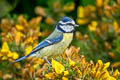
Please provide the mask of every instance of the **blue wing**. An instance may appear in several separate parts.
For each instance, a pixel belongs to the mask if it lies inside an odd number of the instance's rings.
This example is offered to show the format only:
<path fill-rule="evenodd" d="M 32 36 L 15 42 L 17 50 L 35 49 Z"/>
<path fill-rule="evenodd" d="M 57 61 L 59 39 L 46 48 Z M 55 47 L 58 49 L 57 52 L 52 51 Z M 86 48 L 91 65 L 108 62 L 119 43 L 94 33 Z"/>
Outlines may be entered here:
<path fill-rule="evenodd" d="M 63 39 L 63 35 L 60 36 L 56 38 L 48 39 L 47 39 L 43 41 L 36 46 L 31 53 L 26 56 L 29 56 L 40 50 L 40 49 L 45 47 L 59 42 Z"/>
<path fill-rule="evenodd" d="M 43 48 L 51 45 L 59 42 L 63 39 L 63 35 L 59 35 L 56 37 L 57 36 L 53 37 L 54 36 L 49 37 L 40 43 L 35 47 L 31 53 L 26 56 L 20 58 L 14 61 L 13 63 L 20 61 L 27 58 L 27 57 L 31 56 L 41 49 Z"/>

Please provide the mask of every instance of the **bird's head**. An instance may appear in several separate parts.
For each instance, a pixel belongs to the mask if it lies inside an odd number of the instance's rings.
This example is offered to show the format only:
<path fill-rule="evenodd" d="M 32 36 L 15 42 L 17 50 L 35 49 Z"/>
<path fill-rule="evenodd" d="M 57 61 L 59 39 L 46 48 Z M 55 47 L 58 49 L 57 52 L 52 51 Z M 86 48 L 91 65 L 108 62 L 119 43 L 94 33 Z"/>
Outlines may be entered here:
<path fill-rule="evenodd" d="M 56 27 L 56 29 L 62 32 L 66 33 L 70 33 L 74 31 L 76 29 L 74 28 L 78 26 L 78 25 L 74 23 L 76 22 L 72 19 L 68 17 L 63 17 L 58 23 Z"/>

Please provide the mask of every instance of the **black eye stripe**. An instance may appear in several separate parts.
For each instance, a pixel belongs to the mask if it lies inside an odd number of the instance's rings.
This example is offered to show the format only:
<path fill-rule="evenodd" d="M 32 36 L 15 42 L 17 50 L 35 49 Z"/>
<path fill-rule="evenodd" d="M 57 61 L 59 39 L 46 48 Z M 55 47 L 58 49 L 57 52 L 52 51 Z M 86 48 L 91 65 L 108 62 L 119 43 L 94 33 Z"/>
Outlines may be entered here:
<path fill-rule="evenodd" d="M 71 23 L 67 23 L 66 25 L 70 25 L 75 26 Z"/>
<path fill-rule="evenodd" d="M 63 26 L 63 24 L 59 23 L 57 24 Z"/>

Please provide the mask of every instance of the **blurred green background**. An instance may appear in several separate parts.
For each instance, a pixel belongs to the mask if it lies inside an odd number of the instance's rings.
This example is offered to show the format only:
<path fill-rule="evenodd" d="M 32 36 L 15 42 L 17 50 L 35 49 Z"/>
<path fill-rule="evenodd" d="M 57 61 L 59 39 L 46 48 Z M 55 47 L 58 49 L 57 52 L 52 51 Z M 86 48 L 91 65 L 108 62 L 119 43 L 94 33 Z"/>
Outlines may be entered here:
<path fill-rule="evenodd" d="M 109 62 L 113 63 L 113 67 L 119 67 L 120 65 L 120 26 L 119 28 L 120 21 L 119 16 L 120 18 L 120 0 L 0 0 L 0 17 L 1 21 L 5 18 L 16 20 L 17 20 L 18 16 L 22 14 L 23 14 L 26 20 L 30 21 L 33 17 L 42 16 L 42 20 L 40 23 L 40 31 L 44 31 L 47 30 L 51 33 L 54 29 L 57 22 L 64 16 L 68 16 L 73 18 L 76 22 L 76 23 L 80 25 L 80 27 L 76 29 L 75 34 L 74 41 L 73 39 L 72 45 L 77 46 L 75 47 L 80 47 L 80 54 L 85 55 L 89 61 L 92 60 L 95 62 L 99 59 L 103 60 L 104 62 L 111 61 Z M 39 41 L 43 40 L 46 36 L 42 37 L 39 37 Z M 1 41 L 1 48 L 2 46 L 2 36 L 0 37 Z M 0 31 L 3 32 L 2 29 Z"/>
<path fill-rule="evenodd" d="M 98 60 L 102 60 L 104 62 L 110 62 L 111 64 L 111 68 L 116 68 L 120 69 L 120 0 L 0 0 L 0 76 L 3 71 L 3 74 L 7 73 L 11 73 L 12 74 L 17 73 L 17 75 L 13 76 L 22 75 L 18 73 L 17 72 L 17 69 L 13 69 L 11 65 L 5 66 L 9 63 L 10 63 L 19 57 L 26 55 L 33 47 L 49 35 L 54 29 L 58 21 L 64 16 L 68 16 L 74 19 L 77 24 L 79 24 L 79 26 L 75 31 L 74 38 L 71 45 L 72 45 L 78 48 L 80 47 L 80 54 L 85 56 L 88 61 L 93 60 L 95 64 Z M 17 64 L 17 68 L 20 69 L 20 65 L 24 68 L 24 66 L 20 64 L 26 64 L 24 63 L 26 62 L 24 61 Z M 3 52 L 7 50 L 9 52 Z M 25 65 L 29 66 L 28 65 L 29 63 Z M 0 80 L 2 80 L 2 78 L 0 78 Z M 13 55 L 14 57 L 10 56 Z M 7 54 L 10 53 L 9 55 Z"/>
<path fill-rule="evenodd" d="M 78 7 L 81 6 L 85 7 L 89 6 L 93 6 L 97 8 L 95 9 L 97 10 L 93 12 L 87 11 L 91 14 L 94 13 L 95 17 L 95 18 L 91 16 L 87 16 L 85 18 L 89 17 L 89 22 L 83 23 L 85 24 L 80 24 L 80 27 L 75 31 L 80 31 L 82 35 L 86 35 L 89 36 L 89 40 L 82 40 L 74 39 L 73 44 L 74 45 L 81 48 L 81 52 L 80 53 L 87 56 L 89 61 L 91 59 L 95 61 L 99 59 L 101 59 L 104 61 L 115 61 L 110 57 L 108 55 L 108 50 L 105 50 L 104 42 L 106 41 L 110 42 L 110 43 L 113 47 L 114 48 L 118 45 L 117 42 L 119 43 L 119 36 L 116 37 L 113 33 L 115 32 L 111 32 L 105 33 L 105 36 L 102 36 L 106 38 L 106 39 L 101 38 L 103 37 L 96 36 L 94 32 L 90 32 L 87 28 L 89 23 L 93 20 L 95 20 L 101 23 L 108 22 L 111 24 L 112 22 L 113 21 L 103 14 L 98 12 L 100 11 L 98 9 L 105 10 L 103 5 L 105 1 L 103 0 L 102 0 L 103 2 L 99 4 L 102 4 L 102 8 L 100 5 L 100 7 L 96 5 L 96 0 L 0 0 L 0 17 L 1 19 L 5 17 L 10 18 L 17 18 L 20 14 L 24 14 L 25 18 L 28 20 L 39 15 L 43 16 L 43 20 L 40 24 L 41 28 L 41 30 L 48 29 L 54 30 L 55 25 L 60 18 L 64 16 L 69 16 L 73 18 L 75 21 L 78 17 L 77 14 L 83 14 L 81 13 L 77 13 L 78 11 Z M 53 23 L 47 24 L 44 20 L 48 17 L 52 17 L 50 18 L 54 19 Z M 117 0 L 109 0 L 107 6 L 108 4 L 111 8 L 116 2 L 117 4 Z M 120 15 L 116 13 L 116 15 L 110 15 L 111 17 L 115 17 L 111 19 L 117 19 L 119 23 L 119 19 L 115 16 L 119 16 Z M 98 43 L 97 45 L 94 45 L 92 42 L 93 39 L 96 39 Z M 74 9 L 70 9 L 71 5 L 73 8 Z M 113 51 L 116 49 L 111 49 L 110 51 L 113 50 Z M 101 18 L 105 18 L 104 20 Z M 116 46 L 114 43 L 116 42 Z M 43 13 L 42 11 L 43 9 Z M 118 5 L 119 7 L 119 4 Z M 119 14 L 119 11 L 118 12 Z M 91 20 L 90 18 L 91 17 Z M 79 22 L 78 23 L 79 25 Z M 41 41 L 41 38 L 40 39 Z"/>

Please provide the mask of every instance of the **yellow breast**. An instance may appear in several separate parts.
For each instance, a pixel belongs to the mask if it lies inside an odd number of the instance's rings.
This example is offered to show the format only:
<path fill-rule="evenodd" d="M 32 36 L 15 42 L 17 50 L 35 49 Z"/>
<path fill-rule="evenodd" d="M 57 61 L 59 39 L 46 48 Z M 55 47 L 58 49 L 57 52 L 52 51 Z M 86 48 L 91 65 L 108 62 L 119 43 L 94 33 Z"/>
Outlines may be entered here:
<path fill-rule="evenodd" d="M 50 57 L 62 54 L 67 47 L 68 47 L 71 42 L 73 37 L 73 33 L 65 33 L 64 32 L 63 37 L 62 41 L 61 41 L 57 43 L 44 48 L 41 50 L 40 51 L 39 56 L 37 56 L 41 58 L 44 57 L 49 57 L 50 59 Z"/>
<path fill-rule="evenodd" d="M 71 42 L 73 37 L 73 33 L 64 33 L 63 36 L 64 36 L 62 41 L 69 42 Z"/>

